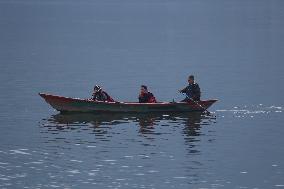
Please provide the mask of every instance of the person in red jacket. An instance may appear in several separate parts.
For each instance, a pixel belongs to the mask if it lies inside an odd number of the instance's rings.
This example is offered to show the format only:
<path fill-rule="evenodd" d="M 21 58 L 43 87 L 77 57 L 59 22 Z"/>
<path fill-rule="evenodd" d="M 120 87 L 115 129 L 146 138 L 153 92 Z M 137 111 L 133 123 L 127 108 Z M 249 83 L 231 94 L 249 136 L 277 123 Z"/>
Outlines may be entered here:
<path fill-rule="evenodd" d="M 157 102 L 154 96 L 150 91 L 149 93 L 147 86 L 143 85 L 141 85 L 141 89 L 138 99 L 139 99 L 139 103 L 155 103 Z"/>
<path fill-rule="evenodd" d="M 104 92 L 100 86 L 96 85 L 94 88 L 94 91 L 92 97 L 94 98 L 91 98 L 95 101 L 99 101 L 110 102 L 114 102 L 114 101 L 105 91 Z"/>

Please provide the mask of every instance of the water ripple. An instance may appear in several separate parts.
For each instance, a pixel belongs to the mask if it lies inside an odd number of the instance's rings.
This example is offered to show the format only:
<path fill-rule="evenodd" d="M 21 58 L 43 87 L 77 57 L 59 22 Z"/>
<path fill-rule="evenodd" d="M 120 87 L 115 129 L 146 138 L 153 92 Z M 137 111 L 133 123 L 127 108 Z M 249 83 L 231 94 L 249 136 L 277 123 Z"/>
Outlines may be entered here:
<path fill-rule="evenodd" d="M 41 147 L 31 150 L 27 148 L 14 148 L 0 151 L 0 170 L 3 169 L 5 173 L 0 174 L 1 187 L 5 187 L 20 188 L 26 180 L 32 179 L 33 183 L 24 184 L 26 188 L 91 188 L 95 186 L 99 188 L 117 188 L 121 187 L 132 188 L 160 188 L 156 183 L 145 184 L 145 180 L 157 175 L 161 181 L 161 187 L 168 186 L 164 182 L 168 182 L 177 187 L 186 185 L 187 179 L 194 180 L 198 176 L 193 176 L 188 172 L 175 173 L 176 167 L 183 157 L 173 153 L 168 144 L 174 141 L 173 137 L 177 138 L 184 143 L 186 152 L 191 158 L 183 160 L 188 162 L 191 166 L 184 166 L 180 165 L 179 170 L 198 170 L 204 165 L 193 156 L 199 154 L 198 144 L 202 135 L 202 128 L 216 122 L 216 116 L 202 114 L 191 113 L 187 114 L 176 114 L 172 115 L 156 114 L 145 114 L 139 115 L 118 114 L 114 115 L 104 114 L 97 115 L 91 114 L 56 114 L 47 119 L 43 119 L 40 124 Z M 157 151 L 158 146 L 163 146 L 162 151 Z M 156 166 L 155 162 L 159 162 L 164 166 Z"/>
<path fill-rule="evenodd" d="M 220 109 L 215 111 L 218 112 L 224 113 L 228 113 L 232 112 L 235 117 L 249 117 L 253 118 L 256 115 L 263 115 L 263 114 L 267 115 L 275 113 L 282 113 L 283 109 L 283 107 L 279 106 L 264 106 L 261 104 L 254 106 L 244 106 L 242 107 L 236 106 L 231 109 Z"/>

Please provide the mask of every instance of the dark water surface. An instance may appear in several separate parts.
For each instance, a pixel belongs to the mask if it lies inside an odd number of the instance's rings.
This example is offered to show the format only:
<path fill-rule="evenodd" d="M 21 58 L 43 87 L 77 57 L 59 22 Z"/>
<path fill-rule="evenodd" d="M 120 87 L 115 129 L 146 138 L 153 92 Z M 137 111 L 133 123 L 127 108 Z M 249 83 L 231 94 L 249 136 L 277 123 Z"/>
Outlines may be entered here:
<path fill-rule="evenodd" d="M 52 0 L 48 1 L 38 0 L 0 0 L 0 188 L 71 188 L 157 188 L 161 189 L 174 188 L 252 188 L 257 189 L 284 188 L 284 130 L 283 126 L 284 66 L 284 0 L 249 0 L 245 1 L 231 0 L 212 1 L 208 0 L 129 0 L 117 1 L 113 0 L 99 1 Z M 185 85 L 188 74 L 194 74 L 201 87 L 203 99 L 216 98 L 220 100 L 210 108 L 211 114 L 190 113 L 177 114 L 61 114 L 50 107 L 38 96 L 37 92 L 48 92 L 64 96 L 89 98 L 94 84 L 101 84 L 116 100 L 127 101 L 136 101 L 141 83 L 148 85 L 159 101 L 181 100 L 183 97 L 176 91 Z"/>

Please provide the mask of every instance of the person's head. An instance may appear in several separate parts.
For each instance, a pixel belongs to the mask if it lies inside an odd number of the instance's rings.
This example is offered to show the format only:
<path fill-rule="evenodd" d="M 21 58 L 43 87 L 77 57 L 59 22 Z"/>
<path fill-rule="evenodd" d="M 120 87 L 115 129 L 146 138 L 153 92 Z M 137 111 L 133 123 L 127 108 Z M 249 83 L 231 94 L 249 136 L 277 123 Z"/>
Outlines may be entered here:
<path fill-rule="evenodd" d="M 148 91 L 148 89 L 146 85 L 141 85 L 141 93 L 147 93 Z"/>
<path fill-rule="evenodd" d="M 94 92 L 101 92 L 102 90 L 102 89 L 99 85 L 95 85 L 94 90 Z"/>
<path fill-rule="evenodd" d="M 194 76 L 192 75 L 191 74 L 188 78 L 188 82 L 189 84 L 193 84 L 194 82 Z"/>

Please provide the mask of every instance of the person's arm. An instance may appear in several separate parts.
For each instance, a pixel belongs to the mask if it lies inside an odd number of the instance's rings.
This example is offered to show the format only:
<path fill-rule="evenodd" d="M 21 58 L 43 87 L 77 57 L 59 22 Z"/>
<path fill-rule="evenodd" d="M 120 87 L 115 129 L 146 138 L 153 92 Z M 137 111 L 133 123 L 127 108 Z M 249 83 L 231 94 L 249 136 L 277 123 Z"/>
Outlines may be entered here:
<path fill-rule="evenodd" d="M 108 99 L 108 94 L 107 96 L 106 92 L 102 92 L 102 101 L 107 101 Z"/>
<path fill-rule="evenodd" d="M 187 87 L 186 87 L 183 89 L 179 90 L 180 93 L 186 93 Z"/>
<path fill-rule="evenodd" d="M 157 102 L 155 97 L 152 92 L 151 94 L 150 92 L 149 97 L 149 98 L 147 102 L 152 103 L 156 103 Z"/>

